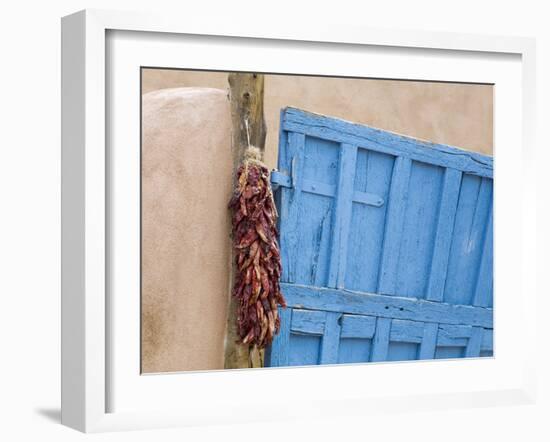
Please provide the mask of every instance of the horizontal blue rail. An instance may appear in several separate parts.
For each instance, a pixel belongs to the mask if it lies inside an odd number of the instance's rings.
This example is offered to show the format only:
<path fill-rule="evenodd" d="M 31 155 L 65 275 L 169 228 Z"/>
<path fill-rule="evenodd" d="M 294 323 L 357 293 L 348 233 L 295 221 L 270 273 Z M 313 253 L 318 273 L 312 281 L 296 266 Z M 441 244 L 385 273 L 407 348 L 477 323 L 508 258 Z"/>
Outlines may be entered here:
<path fill-rule="evenodd" d="M 493 161 L 491 157 L 472 152 L 469 152 L 446 145 L 428 142 L 385 131 L 371 127 L 291 108 L 286 108 L 283 114 L 282 129 L 288 131 L 342 143 L 349 143 L 364 148 L 431 164 L 458 169 L 466 173 L 486 177 L 493 177 Z"/>
<path fill-rule="evenodd" d="M 447 324 L 474 326 L 489 328 L 493 328 L 493 310 L 489 308 L 464 305 L 459 305 L 428 301 L 420 299 L 358 292 L 342 289 L 321 288 L 287 283 L 281 283 L 281 287 L 288 305 L 292 307 L 381 317 Z"/>

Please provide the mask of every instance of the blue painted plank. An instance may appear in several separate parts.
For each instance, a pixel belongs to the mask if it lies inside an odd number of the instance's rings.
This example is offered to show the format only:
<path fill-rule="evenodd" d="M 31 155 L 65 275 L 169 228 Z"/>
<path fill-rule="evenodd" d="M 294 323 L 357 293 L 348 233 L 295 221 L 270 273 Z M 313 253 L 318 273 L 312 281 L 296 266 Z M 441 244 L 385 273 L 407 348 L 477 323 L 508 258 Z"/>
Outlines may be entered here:
<path fill-rule="evenodd" d="M 340 151 L 337 192 L 333 215 L 333 230 L 328 281 L 328 287 L 332 287 L 343 288 L 346 269 L 347 249 L 351 219 L 352 199 L 352 195 L 354 183 L 355 172 L 355 164 L 357 152 L 357 147 L 349 144 L 342 144 Z"/>
<path fill-rule="evenodd" d="M 418 360 L 419 344 L 410 342 L 390 342 L 386 361 L 395 361 Z"/>
<path fill-rule="evenodd" d="M 493 281 L 493 222 L 492 209 L 488 218 L 481 260 L 474 296 L 473 305 L 477 306 L 486 307 L 492 305 Z"/>
<path fill-rule="evenodd" d="M 295 188 L 300 190 L 295 212 L 295 217 L 285 224 L 284 219 L 281 223 L 281 248 L 285 242 L 285 225 L 290 225 L 293 235 L 289 240 L 293 244 L 288 257 L 283 254 L 283 264 L 287 258 L 293 262 L 291 269 L 293 278 L 292 282 L 317 286 L 325 286 L 328 282 L 328 276 L 332 238 L 332 220 L 334 212 L 334 198 L 323 196 L 319 194 L 303 191 L 305 183 L 314 183 L 324 186 L 336 186 L 338 177 L 339 144 L 309 137 L 303 139 L 303 146 L 298 144 L 300 149 L 294 148 L 292 175 L 292 181 Z M 292 147 L 292 139 L 289 134 L 289 147 Z M 283 280 L 285 280 L 283 266 Z M 288 190 L 284 188 L 283 193 Z"/>
<path fill-rule="evenodd" d="M 294 283 L 317 286 L 327 286 L 330 260 L 330 253 L 332 238 L 332 229 L 333 199 L 322 196 L 310 194 L 302 192 L 300 206 L 298 212 L 296 247 L 291 258 L 294 262 Z"/>
<path fill-rule="evenodd" d="M 322 182 L 304 179 L 302 181 L 302 191 L 305 192 L 330 197 L 334 197 L 336 193 L 336 185 L 331 184 L 327 184 Z"/>
<path fill-rule="evenodd" d="M 309 310 L 293 309 L 292 317 L 291 332 L 314 334 L 322 335 L 324 332 L 327 312 L 314 310 Z"/>
<path fill-rule="evenodd" d="M 320 360 L 320 350 L 322 337 L 318 335 L 300 334 L 296 334 L 292 333 L 290 337 L 288 353 L 289 351 L 288 364 L 290 366 L 299 366 L 318 365 Z"/>
<path fill-rule="evenodd" d="M 422 341 L 424 330 L 424 323 L 416 321 L 393 319 L 392 324 L 390 337 L 390 341 L 395 342 L 400 342 L 419 343 Z"/>
<path fill-rule="evenodd" d="M 304 180 L 313 182 L 322 183 L 330 185 L 337 185 L 338 181 L 338 168 L 340 152 L 340 144 L 329 140 L 306 136 L 305 140 L 304 161 L 304 166 L 302 170 Z"/>
<path fill-rule="evenodd" d="M 289 365 L 290 335 L 292 313 L 292 309 L 287 308 L 285 309 L 279 309 L 280 325 L 280 330 L 278 335 L 274 339 L 269 350 L 269 366 L 277 367 Z"/>
<path fill-rule="evenodd" d="M 372 345 L 371 360 L 373 362 L 381 361 L 385 361 L 387 358 L 389 348 L 390 336 L 391 324 L 392 320 L 389 318 L 378 318 L 377 321 L 376 331 L 374 337 Z"/>
<path fill-rule="evenodd" d="M 439 359 L 462 358 L 464 357 L 464 347 L 460 346 L 439 346 L 436 348 L 435 359 Z"/>
<path fill-rule="evenodd" d="M 426 299 L 433 301 L 443 301 L 444 289 L 446 277 L 453 231 L 462 177 L 462 173 L 458 170 L 447 168 L 445 174 L 438 217 L 429 279 Z"/>
<path fill-rule="evenodd" d="M 370 359 L 372 339 L 358 338 L 342 338 L 340 342 L 338 359 L 338 363 L 356 363 L 369 362 Z"/>
<path fill-rule="evenodd" d="M 334 364 L 338 362 L 338 354 L 341 328 L 340 321 L 341 313 L 329 312 L 326 317 L 325 328 L 322 340 L 321 347 L 320 364 Z"/>
<path fill-rule="evenodd" d="M 408 297 L 425 298 L 434 244 L 436 223 L 443 178 L 444 169 L 433 165 L 421 163 L 414 161 L 412 167 L 409 182 L 406 208 L 403 217 L 398 220 L 403 223 L 396 276 L 395 291 L 390 293 Z"/>
<path fill-rule="evenodd" d="M 464 175 L 463 177 L 457 210 L 450 255 L 449 254 L 448 271 L 444 293 L 444 301 L 449 303 L 470 305 L 473 301 L 483 246 L 485 229 L 490 212 L 492 197 L 492 180 L 468 175 Z"/>
<path fill-rule="evenodd" d="M 335 197 L 337 186 L 316 181 L 304 179 L 302 182 L 302 191 L 309 193 L 331 197 Z M 384 198 L 377 194 L 367 192 L 355 191 L 354 190 L 352 198 L 354 202 L 356 202 L 371 206 L 380 207 L 385 203 Z M 286 177 L 278 172 L 274 181 L 276 184 L 287 187 L 291 187 L 291 181 L 290 177 Z"/>
<path fill-rule="evenodd" d="M 472 356 L 467 357 L 477 357 L 480 350 L 481 351 L 493 352 L 493 330 L 479 327 L 461 326 L 445 325 L 441 325 L 439 329 L 437 344 L 438 346 L 447 347 L 462 347 L 466 349 L 466 352 L 472 352 Z"/>
<path fill-rule="evenodd" d="M 423 337 L 420 346 L 418 358 L 419 360 L 433 359 L 435 356 L 436 347 L 437 343 L 438 329 L 439 329 L 438 324 L 434 323 L 424 323 Z"/>
<path fill-rule="evenodd" d="M 444 336 L 440 336 L 442 337 L 438 337 L 437 346 L 440 347 L 459 347 L 464 348 L 467 346 L 469 338 L 455 338 Z"/>
<path fill-rule="evenodd" d="M 426 142 L 420 140 L 357 124 L 334 118 L 308 113 L 296 109 L 288 108 L 283 110 L 282 127 L 286 130 L 302 133 L 337 142 L 344 142 L 361 146 L 366 146 L 370 149 L 399 156 L 405 156 L 415 160 L 446 167 L 452 167 L 476 175 L 492 177 L 493 162 L 492 158 L 479 154 L 444 145 Z"/>
<path fill-rule="evenodd" d="M 385 202 L 383 197 L 377 194 L 367 192 L 353 191 L 353 201 L 359 203 L 371 206 L 377 207 L 381 207 Z"/>
<path fill-rule="evenodd" d="M 344 314 L 342 317 L 342 321 L 341 338 L 366 338 L 370 339 L 374 336 L 376 325 L 376 318 L 372 316 L 354 315 L 350 315 Z"/>
<path fill-rule="evenodd" d="M 387 203 L 379 208 L 355 203 L 352 207 L 352 219 L 350 230 L 347 265 L 345 283 L 346 288 L 363 291 L 376 292 L 378 285 L 380 262 L 382 251 L 386 217 Z M 357 156 L 354 187 L 355 193 L 364 192 L 378 195 L 387 202 L 395 158 L 389 155 L 382 154 L 359 148 Z"/>
<path fill-rule="evenodd" d="M 345 290 L 282 283 L 281 288 L 286 298 L 288 305 L 292 307 L 374 316 L 390 318 L 414 320 L 424 322 L 433 322 L 447 324 L 470 325 L 492 328 L 493 320 L 493 309 L 487 308 L 434 302 L 394 296 L 390 296 Z"/>
<path fill-rule="evenodd" d="M 493 329 L 483 329 L 482 339 L 481 344 L 481 350 L 489 352 L 488 351 L 492 352 L 493 350 Z"/>
<path fill-rule="evenodd" d="M 472 327 L 472 333 L 469 339 L 465 352 L 465 357 L 479 357 L 480 355 L 482 338 L 483 332 L 483 328 L 479 327 Z"/>
<path fill-rule="evenodd" d="M 440 332 L 440 337 L 459 338 L 470 338 L 472 331 L 472 326 L 463 325 L 441 324 L 439 325 Z"/>
<path fill-rule="evenodd" d="M 404 217 L 406 207 L 411 169 L 411 159 L 400 157 L 395 160 L 388 205 L 388 210 L 382 255 L 380 269 L 380 277 L 378 287 L 378 293 L 394 295 L 395 294 L 401 243 Z"/>
<path fill-rule="evenodd" d="M 296 258 L 299 245 L 299 221 L 301 193 L 303 173 L 302 174 L 304 152 L 305 148 L 305 136 L 302 134 L 288 133 L 285 149 L 287 160 L 281 166 L 291 169 L 290 171 L 292 178 L 292 189 L 283 189 L 281 196 L 281 207 L 282 207 L 280 219 L 281 233 L 280 243 L 282 267 L 282 280 L 288 282 L 294 282 L 296 279 Z"/>
<path fill-rule="evenodd" d="M 441 324 L 439 326 L 437 338 L 437 346 L 446 347 L 466 347 L 472 332 L 472 326 Z"/>

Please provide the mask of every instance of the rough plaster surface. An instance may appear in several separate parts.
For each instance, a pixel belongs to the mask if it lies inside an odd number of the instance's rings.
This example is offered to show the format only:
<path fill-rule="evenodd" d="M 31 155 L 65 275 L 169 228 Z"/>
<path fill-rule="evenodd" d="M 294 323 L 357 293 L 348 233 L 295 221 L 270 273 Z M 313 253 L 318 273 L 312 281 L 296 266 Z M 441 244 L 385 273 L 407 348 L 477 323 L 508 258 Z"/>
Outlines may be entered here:
<path fill-rule="evenodd" d="M 226 320 L 230 254 L 228 201 L 230 197 L 232 168 L 230 111 L 226 91 L 204 88 L 163 89 L 142 96 L 143 119 L 142 160 L 142 371 L 147 373 L 172 371 L 216 369 L 223 368 L 223 351 Z"/>

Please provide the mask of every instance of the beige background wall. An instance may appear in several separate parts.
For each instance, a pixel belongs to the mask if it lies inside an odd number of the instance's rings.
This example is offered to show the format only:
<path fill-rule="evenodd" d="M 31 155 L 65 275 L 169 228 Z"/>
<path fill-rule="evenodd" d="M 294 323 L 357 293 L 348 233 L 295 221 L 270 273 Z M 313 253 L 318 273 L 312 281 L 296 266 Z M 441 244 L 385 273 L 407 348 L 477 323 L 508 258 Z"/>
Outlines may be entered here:
<path fill-rule="evenodd" d="M 448 144 L 485 154 L 493 154 L 493 87 L 489 85 L 358 79 L 277 75 L 265 75 L 265 117 L 267 125 L 266 161 L 270 167 L 276 167 L 279 123 L 279 113 L 282 107 L 290 106 L 345 119 L 433 142 Z M 165 88 L 197 86 L 227 89 L 227 73 L 176 70 L 144 69 L 142 73 L 142 92 Z"/>
<path fill-rule="evenodd" d="M 227 204 L 231 190 L 231 139 L 230 114 L 227 97 L 227 74 L 223 73 L 144 69 L 142 73 L 143 111 L 142 176 L 142 371 L 149 372 L 218 369 L 223 368 L 223 352 L 229 278 L 230 247 L 229 238 L 230 225 Z M 493 87 L 480 85 L 268 75 L 265 84 L 265 115 L 267 126 L 266 161 L 271 168 L 276 166 L 280 108 L 290 106 L 346 119 L 411 136 L 489 154 L 493 151 Z"/>

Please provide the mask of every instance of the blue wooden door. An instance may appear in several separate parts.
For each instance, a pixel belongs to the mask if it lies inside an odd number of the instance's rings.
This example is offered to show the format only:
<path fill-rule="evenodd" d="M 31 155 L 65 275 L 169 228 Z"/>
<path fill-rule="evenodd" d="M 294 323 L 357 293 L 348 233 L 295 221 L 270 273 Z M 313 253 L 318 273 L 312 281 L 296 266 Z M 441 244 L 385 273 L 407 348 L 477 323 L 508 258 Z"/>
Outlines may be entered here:
<path fill-rule="evenodd" d="M 275 366 L 489 356 L 493 353 L 492 228 L 492 158 L 446 146 L 433 144 L 333 118 L 287 108 L 282 111 L 278 171 L 273 173 L 280 216 L 280 241 L 283 269 L 281 286 L 289 307 L 281 312 L 281 331 L 267 353 L 266 365 Z"/>

